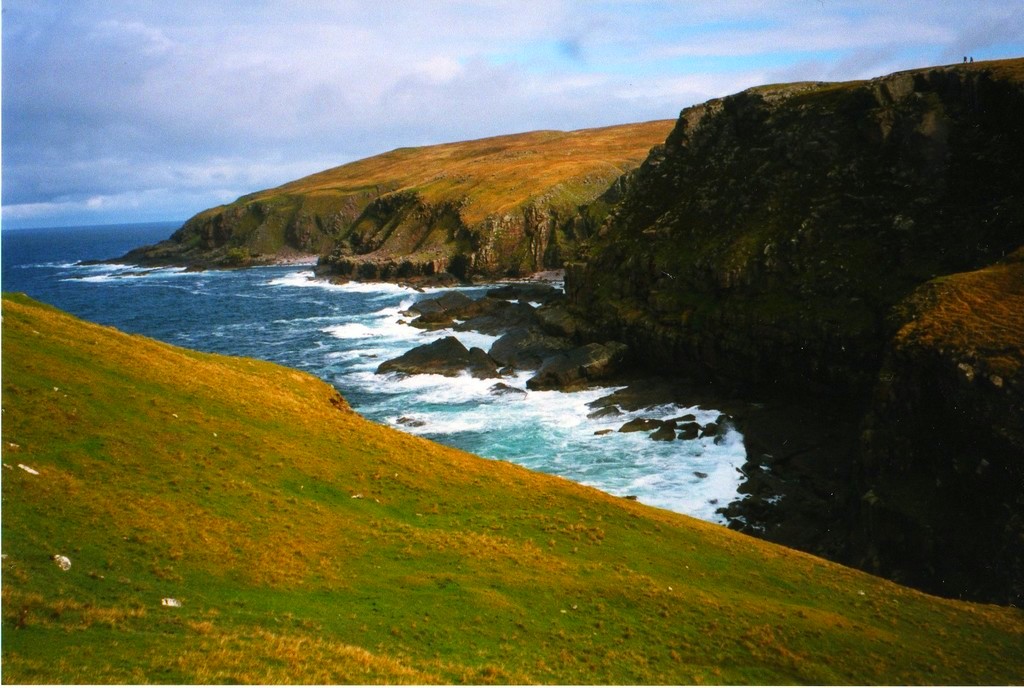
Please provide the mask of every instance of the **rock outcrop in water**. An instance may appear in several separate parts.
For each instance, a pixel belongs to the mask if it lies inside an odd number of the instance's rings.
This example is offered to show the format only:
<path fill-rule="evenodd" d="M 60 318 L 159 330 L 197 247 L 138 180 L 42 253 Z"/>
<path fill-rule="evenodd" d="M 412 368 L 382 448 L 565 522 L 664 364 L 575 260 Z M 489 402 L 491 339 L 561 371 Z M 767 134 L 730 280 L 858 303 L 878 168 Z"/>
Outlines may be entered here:
<path fill-rule="evenodd" d="M 863 433 L 847 432 L 848 451 L 821 452 L 814 445 L 785 457 L 821 473 L 832 470 L 826 462 L 849 461 L 834 495 L 820 494 L 820 531 L 843 527 L 841 558 L 945 594 L 1020 603 L 1024 589 L 1021 561 L 1024 548 L 1024 391 L 1019 262 L 1002 262 L 1024 243 L 1024 59 L 904 72 L 869 81 L 839 84 L 809 83 L 761 87 L 684 110 L 666 142 L 623 182 L 625 193 L 579 262 L 567 265 L 567 292 L 590 337 L 625 341 L 635 358 L 660 370 L 696 374 L 749 395 L 783 396 L 813 405 L 835 402 L 848 428 L 863 422 Z"/>
<path fill-rule="evenodd" d="M 650 148 L 662 141 L 672 126 L 671 120 L 567 132 L 544 131 L 418 148 L 404 148 L 321 172 L 276 188 L 247 195 L 230 204 L 200 212 L 165 242 L 133 251 L 122 259 L 141 264 L 182 264 L 203 267 L 230 267 L 265 263 L 301 254 L 320 256 L 318 271 L 321 275 L 364 280 L 428 279 L 437 282 L 465 280 L 471 276 L 515 276 L 553 267 L 574 256 L 577 242 L 585 238 L 617 197 L 616 179 L 645 159 Z"/>
<path fill-rule="evenodd" d="M 378 366 L 377 373 L 399 373 L 408 375 L 423 374 L 437 374 L 453 377 L 465 372 L 478 379 L 499 378 L 494 361 L 481 349 L 474 347 L 468 350 L 456 337 L 448 336 L 427 344 L 416 347 L 396 358 L 384 362 Z"/>

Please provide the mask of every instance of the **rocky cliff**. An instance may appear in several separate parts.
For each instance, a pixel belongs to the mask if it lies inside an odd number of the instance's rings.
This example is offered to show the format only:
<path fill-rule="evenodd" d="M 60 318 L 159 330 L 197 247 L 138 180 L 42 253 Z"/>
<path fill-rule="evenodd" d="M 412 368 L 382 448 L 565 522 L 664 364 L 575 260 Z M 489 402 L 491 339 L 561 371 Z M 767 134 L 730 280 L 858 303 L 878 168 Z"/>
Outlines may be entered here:
<path fill-rule="evenodd" d="M 669 120 L 569 132 L 542 131 L 427 147 L 400 149 L 326 171 L 197 214 L 166 242 L 134 251 L 125 258 L 137 263 L 164 263 L 209 266 L 251 265 L 302 254 L 320 256 L 320 274 L 365 279 L 396 279 L 449 274 L 461 280 L 475 274 L 490 276 L 519 275 L 552 267 L 575 255 L 576 243 L 590 233 L 615 197 L 615 180 L 637 166 L 672 127 Z"/>
<path fill-rule="evenodd" d="M 1005 318 L 999 356 L 985 360 L 974 327 L 1017 304 L 1009 265 L 978 274 L 1024 245 L 1024 59 L 909 71 L 863 82 L 790 84 L 757 88 L 684 110 L 668 139 L 624 182 L 625 196 L 588 245 L 584 259 L 569 266 L 566 289 L 577 311 L 591 321 L 594 334 L 627 342 L 639 359 L 666 372 L 698 374 L 750 393 L 783 395 L 813 405 L 829 399 L 839 402 L 848 418 L 864 419 L 864 441 L 852 439 L 853 480 L 831 499 L 845 521 L 855 520 L 846 557 L 888 575 L 903 576 L 940 593 L 1020 600 L 1022 462 L 1020 362 L 1024 328 L 1019 319 Z M 959 303 L 951 285 L 975 284 L 981 274 L 987 286 L 968 309 L 984 314 L 956 325 L 956 350 L 945 344 L 948 324 L 932 301 Z M 913 329 L 928 312 L 931 330 Z M 970 533 L 987 544 L 969 550 Z"/>
<path fill-rule="evenodd" d="M 947 590 L 973 598 L 1024 601 L 1024 249 L 1004 260 L 980 270 L 940 277 L 925 284 L 894 309 L 892 317 L 899 329 L 887 347 L 863 430 L 860 468 L 867 490 L 860 498 L 860 532 L 853 534 L 860 565 L 912 584 L 925 585 L 939 579 Z"/>

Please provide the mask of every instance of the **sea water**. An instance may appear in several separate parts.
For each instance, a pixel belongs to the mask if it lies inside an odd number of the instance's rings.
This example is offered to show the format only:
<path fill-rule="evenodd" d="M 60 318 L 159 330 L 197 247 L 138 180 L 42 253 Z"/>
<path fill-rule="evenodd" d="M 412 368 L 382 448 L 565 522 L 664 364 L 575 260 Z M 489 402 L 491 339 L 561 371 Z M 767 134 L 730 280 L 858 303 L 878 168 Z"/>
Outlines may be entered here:
<path fill-rule="evenodd" d="M 634 495 L 640 502 L 723 523 L 716 509 L 736 499 L 745 453 L 741 434 L 732 429 L 716 442 L 713 437 L 667 442 L 652 441 L 645 432 L 594 434 L 603 430 L 615 430 L 631 417 L 671 419 L 691 412 L 701 424 L 716 420 L 718 411 L 679 403 L 660 406 L 615 418 L 589 419 L 589 403 L 616 390 L 604 386 L 572 393 L 526 390 L 526 381 L 533 373 L 523 372 L 502 382 L 521 391 L 496 396 L 490 389 L 495 382 L 468 377 L 377 375 L 379 363 L 444 336 L 456 336 L 465 346 L 488 349 L 497 337 L 468 332 L 424 331 L 406 324 L 401 313 L 419 299 L 435 296 L 445 289 L 416 290 L 387 283 L 332 284 L 314 277 L 311 265 L 274 266 L 225 271 L 189 271 L 179 268 L 153 269 L 121 264 L 79 265 L 79 261 L 108 258 L 169 236 L 178 223 L 2 231 L 2 290 L 19 291 L 86 319 L 196 350 L 260 358 L 307 371 L 334 385 L 357 412 L 372 420 L 492 459 L 511 461 L 534 470 L 559 475 L 619 496 Z M 460 287 L 470 297 L 482 296 L 489 286 Z"/>

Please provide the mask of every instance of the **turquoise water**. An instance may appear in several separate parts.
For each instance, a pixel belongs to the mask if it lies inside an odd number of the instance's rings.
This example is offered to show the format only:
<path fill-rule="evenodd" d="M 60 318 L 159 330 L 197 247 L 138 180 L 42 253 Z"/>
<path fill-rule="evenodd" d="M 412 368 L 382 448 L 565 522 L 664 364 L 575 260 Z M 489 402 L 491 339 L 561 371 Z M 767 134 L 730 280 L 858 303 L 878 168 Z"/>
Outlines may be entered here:
<path fill-rule="evenodd" d="M 378 364 L 416 346 L 451 334 L 467 345 L 487 349 L 497 337 L 445 330 L 428 333 L 401 323 L 400 312 L 419 299 L 432 297 L 445 290 L 435 289 L 422 293 L 396 285 L 356 283 L 335 285 L 314 279 L 311 266 L 276 266 L 233 271 L 190 272 L 180 269 L 147 269 L 126 265 L 79 266 L 78 261 L 121 255 L 132 248 L 166 238 L 179 224 L 164 224 L 2 231 L 2 290 L 23 292 L 86 319 L 202 351 L 261 358 L 307 371 L 336 386 L 355 409 L 367 418 L 493 459 L 505 460 L 586 484 L 616 495 L 636 495 L 639 501 L 713 521 L 725 522 L 715 509 L 738 498 L 739 468 L 746 459 L 741 435 L 733 430 L 717 445 L 709 437 L 690 441 L 654 442 L 643 433 L 594 434 L 599 430 L 616 429 L 631 416 L 603 420 L 587 419 L 588 403 L 615 390 L 602 387 L 570 394 L 554 391 L 498 396 L 488 391 L 494 381 L 424 375 L 402 377 L 376 375 Z M 693 412 L 701 424 L 715 420 L 717 410 L 671 404 L 647 409 L 636 415 L 666 419 Z M 532 373 L 524 372 L 504 382 L 521 390 Z M 460 289 L 472 297 L 484 294 L 486 285 Z M 416 427 L 398 423 L 399 417 L 418 421 Z"/>

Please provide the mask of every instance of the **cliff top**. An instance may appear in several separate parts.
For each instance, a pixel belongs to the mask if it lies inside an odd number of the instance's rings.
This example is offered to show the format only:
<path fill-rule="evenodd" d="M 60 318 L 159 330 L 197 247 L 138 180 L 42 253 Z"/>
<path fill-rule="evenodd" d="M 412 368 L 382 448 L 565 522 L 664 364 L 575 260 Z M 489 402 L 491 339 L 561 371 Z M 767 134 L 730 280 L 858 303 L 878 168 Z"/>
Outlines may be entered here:
<path fill-rule="evenodd" d="M 539 131 L 429 146 L 401 148 L 320 172 L 271 189 L 244 196 L 238 202 L 246 203 L 280 195 L 350 195 L 365 191 L 381 192 L 415 191 L 428 203 L 451 201 L 461 204 L 463 220 L 469 225 L 490 215 L 505 212 L 542 196 L 553 197 L 564 192 L 563 202 L 574 206 L 587 202 L 603 192 L 614 179 L 643 160 L 652 146 L 662 141 L 673 125 L 673 119 L 572 131 Z"/>

